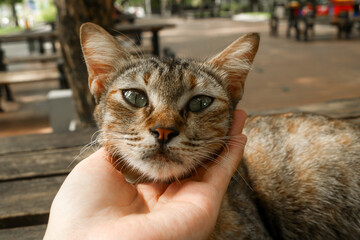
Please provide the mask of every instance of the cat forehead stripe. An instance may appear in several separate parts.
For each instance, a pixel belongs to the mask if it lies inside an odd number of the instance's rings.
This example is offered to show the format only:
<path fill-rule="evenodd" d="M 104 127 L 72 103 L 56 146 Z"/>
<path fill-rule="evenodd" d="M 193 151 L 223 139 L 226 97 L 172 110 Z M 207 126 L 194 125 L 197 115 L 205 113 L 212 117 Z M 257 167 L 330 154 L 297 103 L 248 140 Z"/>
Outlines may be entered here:
<path fill-rule="evenodd" d="M 149 71 L 145 73 L 144 76 L 144 81 L 145 85 L 148 85 L 150 76 L 151 76 L 151 72 Z"/>
<path fill-rule="evenodd" d="M 190 85 L 190 89 L 192 90 L 197 86 L 197 82 L 196 77 L 192 74 L 190 74 L 189 81 Z"/>

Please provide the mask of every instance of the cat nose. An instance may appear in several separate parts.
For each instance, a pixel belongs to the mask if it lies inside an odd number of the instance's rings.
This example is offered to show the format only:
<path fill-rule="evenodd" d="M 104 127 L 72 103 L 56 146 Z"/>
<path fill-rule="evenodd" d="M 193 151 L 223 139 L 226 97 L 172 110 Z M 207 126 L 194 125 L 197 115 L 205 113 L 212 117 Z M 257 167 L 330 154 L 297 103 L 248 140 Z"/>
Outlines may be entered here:
<path fill-rule="evenodd" d="M 164 144 L 168 143 L 169 142 L 174 138 L 179 135 L 179 131 L 178 131 L 174 128 L 166 128 L 155 126 L 154 128 L 150 129 L 151 134 L 156 138 L 159 143 Z"/>

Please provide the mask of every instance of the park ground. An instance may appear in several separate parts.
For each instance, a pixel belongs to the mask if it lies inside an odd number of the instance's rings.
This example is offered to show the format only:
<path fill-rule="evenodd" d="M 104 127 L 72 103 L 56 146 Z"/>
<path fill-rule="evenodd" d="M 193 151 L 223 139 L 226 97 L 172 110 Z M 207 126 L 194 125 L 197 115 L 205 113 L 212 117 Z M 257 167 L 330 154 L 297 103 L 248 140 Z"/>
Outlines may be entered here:
<path fill-rule="evenodd" d="M 177 57 L 208 59 L 219 52 L 241 35 L 250 32 L 260 32 L 261 40 L 260 47 L 251 72 L 248 77 L 245 87 L 245 93 L 241 102 L 238 107 L 250 112 L 303 105 L 331 100 L 360 97 L 360 32 L 355 30 L 350 40 L 336 39 L 336 28 L 329 25 L 316 25 L 315 30 L 315 35 L 310 42 L 297 41 L 285 38 L 286 25 L 283 21 L 280 25 L 279 37 L 270 37 L 268 22 L 236 22 L 229 19 L 204 19 L 200 20 L 173 18 L 169 19 L 162 19 L 140 20 L 138 21 L 157 21 L 175 23 L 177 28 L 161 31 L 161 45 L 174 51 Z M 48 91 L 58 88 L 58 82 L 22 84 L 11 86 L 16 99 L 15 103 L 3 102 L 6 113 L 0 113 L 0 136 L 4 136 L 35 133 L 45 133 L 53 131 L 50 126 L 46 98 Z M 26 54 L 27 49 L 25 44 L 19 44 L 4 46 L 8 55 L 15 54 Z"/>

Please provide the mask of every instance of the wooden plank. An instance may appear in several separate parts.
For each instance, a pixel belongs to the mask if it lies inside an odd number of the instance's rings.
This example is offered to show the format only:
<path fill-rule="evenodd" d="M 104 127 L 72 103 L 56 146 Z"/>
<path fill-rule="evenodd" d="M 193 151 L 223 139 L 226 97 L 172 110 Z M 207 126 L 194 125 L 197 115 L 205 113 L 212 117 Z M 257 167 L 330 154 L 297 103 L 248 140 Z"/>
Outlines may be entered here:
<path fill-rule="evenodd" d="M 260 115 L 280 113 L 293 112 L 304 112 L 315 113 L 325 115 L 333 118 L 346 119 L 350 119 L 348 120 L 360 118 L 360 98 L 352 98 L 350 99 L 345 99 L 329 101 L 321 103 L 311 104 L 295 107 L 284 108 L 271 110 L 261 111 L 250 113 L 255 115 L 260 114 Z"/>
<path fill-rule="evenodd" d="M 23 153 L 43 150 L 47 150 L 59 148 L 66 148 L 79 146 L 83 146 L 91 142 L 92 136 L 97 130 L 94 128 L 87 128 L 89 129 L 84 129 L 73 132 L 54 133 L 46 134 L 26 135 L 22 136 L 4 137 L 0 138 L 0 156 L 2 155 L 16 153 Z"/>
<path fill-rule="evenodd" d="M 175 24 L 163 23 L 137 23 L 133 24 L 119 24 L 115 25 L 113 29 L 108 29 L 109 32 L 116 33 L 121 32 L 126 33 L 140 31 L 158 31 L 167 28 L 172 28 L 176 26 Z M 0 36 L 0 42 L 7 42 L 22 41 L 30 39 L 34 39 L 43 38 L 50 39 L 48 38 L 56 39 L 58 35 L 58 33 L 55 29 L 55 31 L 33 32 L 25 32 L 19 33 Z"/>
<path fill-rule="evenodd" d="M 43 81 L 54 80 L 58 80 L 60 75 L 57 69 L 53 67 L 53 69 L 30 70 L 29 71 L 9 72 L 0 72 L 0 84 L 12 84 L 30 82 Z"/>
<path fill-rule="evenodd" d="M 54 177 L 42 178 L 27 180 L 4 182 L 0 183 L 0 228 L 7 228 L 27 226 L 38 224 L 44 224 L 48 221 L 48 216 L 51 204 L 58 190 L 65 178 L 65 176 L 61 176 L 59 177 Z"/>
<path fill-rule="evenodd" d="M 58 35 L 57 31 L 44 31 L 40 32 L 28 31 L 23 31 L 25 32 L 11 34 L 5 35 L 0 36 L 0 42 L 9 42 L 22 41 L 30 39 L 36 39 L 43 38 L 50 39 L 48 38 L 56 39 Z"/>
<path fill-rule="evenodd" d="M 43 55 L 31 56 L 33 55 L 21 57 L 8 58 L 4 60 L 4 63 L 7 64 L 11 64 L 22 63 L 38 61 L 42 62 L 49 61 L 55 61 L 61 58 L 60 54 L 52 54 L 50 55 Z"/>
<path fill-rule="evenodd" d="M 126 49 L 130 54 L 137 56 L 151 55 L 152 51 L 153 51 L 152 47 L 148 46 L 144 47 L 145 46 L 138 46 L 134 45 L 132 46 L 127 46 Z"/>
<path fill-rule="evenodd" d="M 119 32 L 124 33 L 131 33 L 139 31 L 159 31 L 166 28 L 173 28 L 177 25 L 174 24 L 166 23 L 136 23 L 132 24 L 119 24 L 115 25 L 113 29 L 108 29 L 109 32 L 115 35 L 118 35 Z"/>
<path fill-rule="evenodd" d="M 36 178 L 34 177 L 54 176 L 68 174 L 77 163 L 91 154 L 96 149 L 91 147 L 86 148 L 80 147 L 70 148 L 50 150 L 5 155 L 0 158 L 0 182 L 14 180 Z M 80 153 L 82 149 L 84 152 Z"/>
<path fill-rule="evenodd" d="M 38 226 L 23 227 L 19 228 L 1 229 L 0 232 L 0 239 L 7 240 L 15 239 L 18 240 L 29 240 L 42 239 L 45 233 L 46 227 L 46 225 L 36 225 Z"/>

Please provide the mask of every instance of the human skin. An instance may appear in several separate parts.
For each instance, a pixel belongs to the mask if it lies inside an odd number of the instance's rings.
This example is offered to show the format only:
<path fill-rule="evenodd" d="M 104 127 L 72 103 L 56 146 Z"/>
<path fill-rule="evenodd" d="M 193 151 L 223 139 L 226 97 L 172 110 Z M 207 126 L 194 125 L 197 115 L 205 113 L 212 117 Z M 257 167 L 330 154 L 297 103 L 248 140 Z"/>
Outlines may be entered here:
<path fill-rule="evenodd" d="M 169 184 L 159 183 L 144 183 L 133 185 L 127 182 L 122 174 L 113 167 L 106 151 L 102 148 L 78 164 L 67 177 L 56 196 L 51 206 L 49 222 L 44 238 L 45 240 L 60 239 L 104 239 L 108 240 L 117 239 L 152 239 L 156 240 L 187 239 L 207 239 L 215 225 L 222 199 L 232 176 L 241 160 L 247 138 L 241 133 L 246 119 L 246 113 L 238 109 L 234 113 L 233 124 L 229 133 L 231 137 L 226 147 L 217 159 L 215 163 L 205 168 L 198 169 L 191 177 Z"/>

